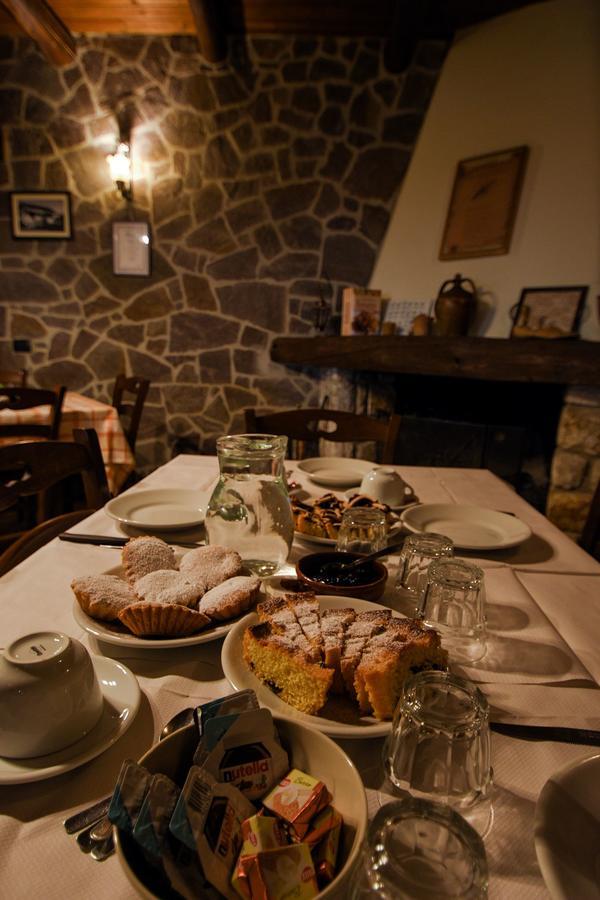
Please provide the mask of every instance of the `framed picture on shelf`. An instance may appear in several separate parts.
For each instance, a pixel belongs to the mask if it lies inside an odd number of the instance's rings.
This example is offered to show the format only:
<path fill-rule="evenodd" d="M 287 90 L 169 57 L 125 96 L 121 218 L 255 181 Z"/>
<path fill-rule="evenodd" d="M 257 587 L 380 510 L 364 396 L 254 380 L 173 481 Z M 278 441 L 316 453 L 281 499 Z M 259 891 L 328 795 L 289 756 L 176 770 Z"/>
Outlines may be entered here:
<path fill-rule="evenodd" d="M 149 276 L 151 272 L 151 245 L 149 225 L 147 222 L 131 221 L 113 222 L 112 231 L 113 255 L 113 272 L 117 275 Z"/>
<path fill-rule="evenodd" d="M 458 163 L 439 255 L 441 260 L 448 260 L 506 254 L 509 250 L 528 154 L 526 145 L 462 160 Z"/>
<path fill-rule="evenodd" d="M 510 337 L 536 337 L 550 339 L 577 337 L 580 320 L 589 286 L 562 286 L 560 287 L 546 287 L 524 288 L 521 293 L 520 298 L 515 308 L 511 333 Z"/>
<path fill-rule="evenodd" d="M 10 193 L 10 209 L 12 236 L 16 239 L 72 239 L 71 204 L 70 193 L 66 192 L 20 191 Z"/>

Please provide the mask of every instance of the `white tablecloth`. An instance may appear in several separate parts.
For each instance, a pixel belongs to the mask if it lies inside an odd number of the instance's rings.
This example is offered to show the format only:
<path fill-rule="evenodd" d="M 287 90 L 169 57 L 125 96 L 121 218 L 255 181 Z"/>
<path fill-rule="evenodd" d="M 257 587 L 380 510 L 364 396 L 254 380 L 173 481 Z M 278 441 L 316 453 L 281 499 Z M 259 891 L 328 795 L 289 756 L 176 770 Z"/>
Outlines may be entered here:
<path fill-rule="evenodd" d="M 66 816 L 111 792 L 123 758 L 138 758 L 156 739 L 161 727 L 178 709 L 230 692 L 220 665 L 221 641 L 175 650 L 130 650 L 98 642 L 80 630 L 72 615 L 73 600 L 69 585 L 74 576 L 105 571 L 119 563 L 119 550 L 53 541 L 0 580 L 0 642 L 3 646 L 14 636 L 45 628 L 60 629 L 85 643 L 91 651 L 122 660 L 137 675 L 143 694 L 141 710 L 129 731 L 110 750 L 71 773 L 34 784 L 0 787 L 0 898 L 16 898 L 107 898 L 121 900 L 135 896 L 114 856 L 100 865 L 81 853 L 60 823 Z M 505 718 L 596 727 L 600 726 L 598 629 L 600 625 L 600 566 L 497 478 L 487 471 L 399 467 L 421 501 L 466 503 L 514 512 L 532 527 L 533 538 L 520 548 L 490 554 L 479 562 L 485 566 L 494 662 L 468 671 L 488 694 L 496 715 Z M 594 748 L 545 742 L 527 742 L 493 734 L 494 822 L 485 842 L 491 874 L 490 896 L 515 900 L 548 897 L 536 860 L 533 839 L 533 819 L 536 800 L 545 781 L 564 764 L 594 755 Z M 209 493 L 218 471 L 215 458 L 180 455 L 131 490 L 153 487 L 184 487 Z M 365 783 L 372 813 L 386 800 L 379 765 L 382 741 L 342 741 L 345 750 L 358 764 Z M 101 510 L 73 530 L 101 534 L 122 534 L 118 525 Z M 392 577 L 383 600 L 395 601 Z M 292 558 L 310 550 L 307 544 L 295 546 Z"/>

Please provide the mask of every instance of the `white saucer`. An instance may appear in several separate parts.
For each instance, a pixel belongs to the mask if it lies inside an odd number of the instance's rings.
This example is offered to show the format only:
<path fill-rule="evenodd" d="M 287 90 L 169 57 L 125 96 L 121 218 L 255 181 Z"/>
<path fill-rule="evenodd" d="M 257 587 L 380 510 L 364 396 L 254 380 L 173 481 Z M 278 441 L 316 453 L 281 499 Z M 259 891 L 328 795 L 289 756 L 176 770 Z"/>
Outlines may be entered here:
<path fill-rule="evenodd" d="M 70 746 L 54 753 L 29 759 L 10 759 L 0 756 L 0 785 L 16 784 L 39 781 L 65 773 L 96 757 L 113 744 L 126 732 L 132 723 L 139 708 L 141 695 L 137 679 L 126 666 L 109 658 L 98 656 L 91 656 L 104 698 L 104 709 L 99 722 L 86 736 Z"/>
<path fill-rule="evenodd" d="M 449 504 L 419 504 L 406 509 L 401 516 L 401 521 L 411 532 L 434 532 L 450 538 L 458 548 L 472 550 L 487 550 L 509 548 L 522 543 L 531 536 L 531 529 L 515 516 L 487 508 Z"/>
<path fill-rule="evenodd" d="M 104 510 L 109 516 L 122 524 L 148 530 L 180 530 L 201 524 L 204 520 L 204 513 L 206 500 L 205 495 L 198 491 L 183 489 L 153 489 L 151 490 L 135 490 L 127 492 L 112 499 L 105 505 Z"/>
<path fill-rule="evenodd" d="M 243 659 L 242 644 L 244 633 L 247 627 L 258 623 L 259 619 L 257 613 L 250 613 L 234 625 L 224 642 L 221 655 L 221 663 L 226 677 L 235 690 L 250 688 L 255 690 L 260 706 L 269 708 L 274 714 L 286 719 L 296 721 L 336 738 L 355 739 L 372 738 L 386 736 L 391 730 L 391 722 L 379 720 L 371 716 L 360 716 L 356 705 L 356 722 L 348 723 L 336 718 L 308 715 L 299 711 L 282 700 L 252 673 Z M 353 598 L 324 595 L 318 597 L 321 609 L 350 607 L 360 612 L 387 609 L 378 604 Z"/>
<path fill-rule="evenodd" d="M 297 468 L 306 473 L 314 483 L 335 488 L 345 488 L 360 484 L 364 475 L 375 467 L 375 463 L 365 460 L 340 457 L 317 457 L 303 460 L 297 463 Z"/>
<path fill-rule="evenodd" d="M 534 833 L 536 854 L 544 880 L 553 900 L 598 900 L 600 891 L 600 754 L 564 767 L 551 777 L 542 789 L 536 807 Z"/>

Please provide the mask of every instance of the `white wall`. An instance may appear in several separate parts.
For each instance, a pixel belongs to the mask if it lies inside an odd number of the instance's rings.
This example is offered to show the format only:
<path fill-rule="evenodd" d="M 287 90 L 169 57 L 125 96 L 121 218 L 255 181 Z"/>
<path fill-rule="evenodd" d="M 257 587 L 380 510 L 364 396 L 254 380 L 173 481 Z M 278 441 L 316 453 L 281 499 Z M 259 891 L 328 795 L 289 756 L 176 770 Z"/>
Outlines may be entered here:
<path fill-rule="evenodd" d="M 492 337 L 508 337 L 511 324 L 509 312 L 524 286 L 590 285 L 580 332 L 585 339 L 600 340 L 597 297 L 600 292 L 600 3 L 596 0 L 550 0 L 492 20 L 458 35 L 448 54 L 370 283 L 395 299 L 435 298 L 442 282 L 459 271 L 474 280 L 484 300 L 475 332 Z M 530 154 L 510 249 L 507 255 L 441 262 L 438 254 L 457 162 L 465 158 L 524 144 L 529 146 Z"/>

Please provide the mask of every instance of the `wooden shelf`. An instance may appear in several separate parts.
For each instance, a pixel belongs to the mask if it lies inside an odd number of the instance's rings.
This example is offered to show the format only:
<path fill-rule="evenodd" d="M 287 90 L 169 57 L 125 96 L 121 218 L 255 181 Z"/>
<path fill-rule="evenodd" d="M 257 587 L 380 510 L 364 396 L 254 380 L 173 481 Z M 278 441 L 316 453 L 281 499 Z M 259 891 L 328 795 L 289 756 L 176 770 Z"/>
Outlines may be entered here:
<path fill-rule="evenodd" d="M 575 340 L 507 339 L 468 337 L 455 338 L 388 336 L 343 337 L 339 336 L 294 337 L 275 338 L 271 350 L 271 359 L 282 364 L 306 367 L 331 367 L 352 370 L 451 377 L 493 381 L 532 382 L 553 384 L 600 386 L 600 342 Z"/>

